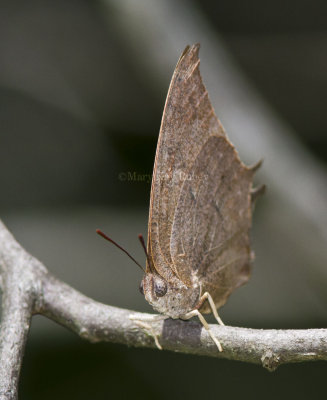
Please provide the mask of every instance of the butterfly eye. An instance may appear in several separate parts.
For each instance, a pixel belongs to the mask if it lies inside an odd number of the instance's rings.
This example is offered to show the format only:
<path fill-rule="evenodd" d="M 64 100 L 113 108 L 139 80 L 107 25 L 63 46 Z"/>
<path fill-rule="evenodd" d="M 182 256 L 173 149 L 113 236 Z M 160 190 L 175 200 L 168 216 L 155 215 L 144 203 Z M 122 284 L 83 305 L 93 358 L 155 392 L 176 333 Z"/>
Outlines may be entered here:
<path fill-rule="evenodd" d="M 144 295 L 144 293 L 143 280 L 142 280 L 139 286 L 139 290 L 142 295 Z"/>
<path fill-rule="evenodd" d="M 154 283 L 154 291 L 157 297 L 163 297 L 167 292 L 167 285 L 165 281 L 161 279 L 156 279 Z"/>

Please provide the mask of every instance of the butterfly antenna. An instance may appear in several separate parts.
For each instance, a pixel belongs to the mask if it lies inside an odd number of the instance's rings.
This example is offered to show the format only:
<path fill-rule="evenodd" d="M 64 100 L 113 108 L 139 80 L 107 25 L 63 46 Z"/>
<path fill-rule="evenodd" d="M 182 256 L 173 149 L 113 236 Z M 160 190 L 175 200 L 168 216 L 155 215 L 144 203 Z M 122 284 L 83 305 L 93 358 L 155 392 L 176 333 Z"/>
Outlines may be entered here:
<path fill-rule="evenodd" d="M 109 237 L 99 229 L 96 229 L 96 233 L 103 237 L 103 238 L 107 240 L 113 244 L 121 250 L 140 267 L 145 274 L 145 269 L 131 256 L 129 252 L 122 247 L 112 239 Z"/>
<path fill-rule="evenodd" d="M 142 234 L 139 234 L 138 237 L 144 251 L 148 262 L 148 264 L 151 270 L 151 268 L 152 264 L 146 248 L 145 242 Z"/>

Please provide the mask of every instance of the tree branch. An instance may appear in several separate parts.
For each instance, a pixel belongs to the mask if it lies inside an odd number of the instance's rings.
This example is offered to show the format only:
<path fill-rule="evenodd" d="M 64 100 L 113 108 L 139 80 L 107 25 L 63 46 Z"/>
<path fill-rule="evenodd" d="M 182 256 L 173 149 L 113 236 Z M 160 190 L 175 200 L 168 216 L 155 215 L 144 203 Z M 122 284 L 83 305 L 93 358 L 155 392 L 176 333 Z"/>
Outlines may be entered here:
<path fill-rule="evenodd" d="M 2 280 L 2 318 L 0 340 L 0 400 L 17 398 L 18 377 L 31 318 L 33 314 L 42 314 L 73 331 L 83 338 L 92 342 L 107 341 L 139 347 L 156 347 L 152 334 L 139 327 L 129 316 L 143 320 L 150 315 L 105 305 L 88 298 L 71 287 L 52 276 L 40 262 L 28 254 L 15 240 L 0 221 L 0 269 Z M 281 364 L 285 363 L 327 359 L 327 329 L 289 330 L 261 330 L 213 325 L 209 326 L 221 343 L 224 350 L 221 354 L 203 326 L 196 321 L 167 320 L 151 322 L 153 333 L 157 335 L 163 348 L 167 350 L 199 355 L 204 355 L 261 364 L 271 372 Z"/>
<path fill-rule="evenodd" d="M 33 258 L 23 249 L 19 245 L 5 227 L 0 220 L 0 264 L 2 295 L 2 316 L 0 336 L 0 400 L 7 399 L 15 399 L 17 395 L 18 379 L 31 319 L 40 291 L 38 287 L 40 283 L 39 276 L 45 273 L 46 269 L 37 260 Z"/>

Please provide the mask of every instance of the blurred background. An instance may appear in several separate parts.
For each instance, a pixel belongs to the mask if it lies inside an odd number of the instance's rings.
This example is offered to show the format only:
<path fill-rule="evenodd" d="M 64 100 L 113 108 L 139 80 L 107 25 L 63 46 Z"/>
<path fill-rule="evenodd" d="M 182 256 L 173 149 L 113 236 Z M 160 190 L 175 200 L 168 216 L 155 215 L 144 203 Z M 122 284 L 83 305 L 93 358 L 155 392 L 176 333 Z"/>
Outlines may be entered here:
<path fill-rule="evenodd" d="M 257 328 L 312 328 L 327 327 L 327 277 L 327 181 L 326 177 L 327 143 L 327 51 L 327 2 L 303 0 L 288 1 L 130 0 L 28 0 L 0 0 L 0 203 L 1 217 L 21 244 L 44 263 L 53 274 L 90 297 L 108 304 L 140 311 L 153 312 L 139 293 L 140 271 L 125 255 L 94 234 L 99 227 L 131 252 L 140 262 L 145 263 L 143 252 L 136 237 L 139 232 L 146 236 L 150 181 L 128 180 L 128 173 L 151 176 L 161 116 L 170 79 L 180 54 L 187 44 L 200 42 L 201 72 L 216 112 L 244 162 L 251 164 L 263 158 L 264 162 L 256 181 L 267 185 L 267 194 L 258 201 L 254 217 L 252 240 L 256 258 L 250 283 L 235 292 L 220 313 L 226 324 Z M 21 377 L 20 399 L 106 399 L 110 397 L 153 399 L 178 398 L 252 397 L 260 392 L 266 399 L 295 397 L 303 399 L 323 391 L 327 365 L 323 363 L 283 366 L 272 375 L 258 366 L 151 350 L 133 349 L 111 344 L 89 344 L 53 322 L 37 316 L 33 320 Z"/>

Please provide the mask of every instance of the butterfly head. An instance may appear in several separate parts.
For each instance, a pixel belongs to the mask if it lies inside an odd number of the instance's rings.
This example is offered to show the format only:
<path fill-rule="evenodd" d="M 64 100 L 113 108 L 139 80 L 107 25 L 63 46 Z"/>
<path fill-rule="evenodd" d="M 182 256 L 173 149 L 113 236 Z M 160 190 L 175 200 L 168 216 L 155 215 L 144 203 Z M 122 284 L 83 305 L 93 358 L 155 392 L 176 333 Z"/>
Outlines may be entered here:
<path fill-rule="evenodd" d="M 140 287 L 140 291 L 146 298 L 149 302 L 148 298 L 155 299 L 161 298 L 162 297 L 166 295 L 168 287 L 167 282 L 157 274 L 151 273 L 147 273 L 141 282 Z"/>
<path fill-rule="evenodd" d="M 155 310 L 172 318 L 180 318 L 192 309 L 193 309 L 199 298 L 199 290 L 196 288 L 190 288 L 183 284 L 179 279 L 175 278 L 172 279 L 168 282 L 155 271 L 151 271 L 146 273 L 140 285 L 140 292 L 144 295 L 146 300 L 150 303 Z"/>

